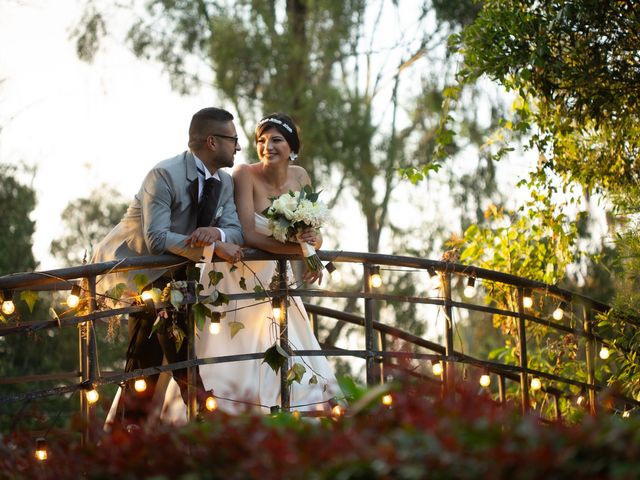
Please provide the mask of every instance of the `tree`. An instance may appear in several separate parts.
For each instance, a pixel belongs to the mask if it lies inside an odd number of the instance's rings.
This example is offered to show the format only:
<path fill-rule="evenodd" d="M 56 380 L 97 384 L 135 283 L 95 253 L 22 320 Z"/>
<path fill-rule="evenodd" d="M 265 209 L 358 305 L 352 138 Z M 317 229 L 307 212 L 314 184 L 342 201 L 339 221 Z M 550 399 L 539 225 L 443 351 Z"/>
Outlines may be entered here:
<path fill-rule="evenodd" d="M 66 266 L 79 265 L 91 257 L 93 247 L 118 223 L 126 211 L 127 203 L 118 191 L 106 186 L 101 186 L 91 192 L 88 198 L 79 198 L 69 203 L 62 212 L 61 220 L 65 227 L 66 231 L 61 238 L 52 241 L 50 249 L 51 254 L 63 261 Z"/>
<path fill-rule="evenodd" d="M 0 238 L 0 275 L 22 271 L 31 271 L 35 269 L 37 264 L 32 252 L 33 235 L 35 230 L 35 222 L 29 218 L 36 204 L 36 195 L 33 187 L 25 184 L 20 180 L 21 174 L 34 175 L 34 170 L 26 168 L 21 169 L 5 164 L 0 166 L 0 202 L 3 206 L 3 213 L 0 219 L 0 228 L 3 234 Z"/>

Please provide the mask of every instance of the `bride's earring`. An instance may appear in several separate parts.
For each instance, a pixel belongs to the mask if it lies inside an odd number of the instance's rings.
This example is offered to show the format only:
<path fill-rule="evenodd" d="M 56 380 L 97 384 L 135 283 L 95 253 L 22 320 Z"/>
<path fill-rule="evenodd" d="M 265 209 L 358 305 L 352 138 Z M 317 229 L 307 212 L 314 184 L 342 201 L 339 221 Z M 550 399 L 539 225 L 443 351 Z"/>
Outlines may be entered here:
<path fill-rule="evenodd" d="M 291 151 L 289 158 L 291 162 L 295 162 L 297 159 L 298 155 L 296 153 L 292 152 Z"/>

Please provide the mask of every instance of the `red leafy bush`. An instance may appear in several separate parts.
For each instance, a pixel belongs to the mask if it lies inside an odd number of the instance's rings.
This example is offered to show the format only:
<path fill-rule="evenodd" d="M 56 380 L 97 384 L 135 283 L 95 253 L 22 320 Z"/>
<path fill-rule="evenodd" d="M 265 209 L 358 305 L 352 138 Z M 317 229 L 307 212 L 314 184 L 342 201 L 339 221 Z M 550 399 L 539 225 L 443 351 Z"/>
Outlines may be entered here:
<path fill-rule="evenodd" d="M 299 419 L 285 414 L 274 417 L 250 415 L 230 416 L 217 412 L 208 418 L 180 429 L 164 426 L 129 434 L 119 430 L 102 438 L 99 444 L 83 448 L 73 442 L 59 442 L 50 434 L 48 461 L 40 462 L 33 457 L 34 439 L 6 438 L 0 446 L 0 478 L 56 479 L 71 478 L 163 478 L 290 479 L 451 479 L 503 478 L 516 479 L 562 478 L 598 479 L 611 478 L 640 478 L 640 422 L 634 418 L 623 419 L 605 414 L 596 418 L 586 416 L 580 424 L 544 423 L 532 416 L 525 416 L 476 395 L 459 394 L 455 400 L 442 401 L 434 397 L 433 386 L 408 382 L 393 392 L 394 402 L 391 408 L 383 406 L 378 397 L 366 407 L 364 398 L 352 403 L 352 414 L 336 420 Z"/>

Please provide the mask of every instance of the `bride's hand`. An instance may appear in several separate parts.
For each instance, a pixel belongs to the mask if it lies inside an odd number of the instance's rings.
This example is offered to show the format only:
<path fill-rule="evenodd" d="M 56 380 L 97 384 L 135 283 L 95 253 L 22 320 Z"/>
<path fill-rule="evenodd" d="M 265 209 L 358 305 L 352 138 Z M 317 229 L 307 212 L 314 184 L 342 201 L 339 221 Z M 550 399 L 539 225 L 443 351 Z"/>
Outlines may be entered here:
<path fill-rule="evenodd" d="M 303 241 L 313 246 L 317 250 L 321 248 L 322 242 L 322 237 L 319 231 L 313 228 L 304 228 L 298 236 L 298 241 Z"/>
<path fill-rule="evenodd" d="M 243 258 L 244 254 L 243 249 L 239 246 L 231 243 L 218 241 L 216 242 L 215 251 L 214 250 L 215 255 L 225 260 L 230 263 L 235 263 L 239 261 Z"/>

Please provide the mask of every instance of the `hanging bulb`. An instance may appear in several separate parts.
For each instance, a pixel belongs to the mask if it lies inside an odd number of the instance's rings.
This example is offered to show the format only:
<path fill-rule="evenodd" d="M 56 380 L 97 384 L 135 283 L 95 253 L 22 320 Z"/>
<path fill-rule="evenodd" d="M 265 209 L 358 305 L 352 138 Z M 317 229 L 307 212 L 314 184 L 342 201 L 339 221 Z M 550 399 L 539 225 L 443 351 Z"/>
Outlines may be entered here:
<path fill-rule="evenodd" d="M 140 379 L 136 379 L 134 383 L 134 387 L 135 391 L 140 393 L 145 391 L 147 387 L 147 386 L 146 382 L 144 378 L 138 378 Z"/>
<path fill-rule="evenodd" d="M 432 371 L 434 375 L 438 376 L 442 375 L 443 371 L 443 367 L 442 363 L 438 361 L 439 362 L 433 363 L 432 367 Z"/>
<path fill-rule="evenodd" d="M 342 416 L 345 412 L 343 407 L 339 404 L 335 397 L 334 397 L 328 400 L 328 402 L 331 407 L 331 414 L 334 418 L 338 418 Z"/>
<path fill-rule="evenodd" d="M 582 406 L 585 402 L 585 397 L 584 393 L 582 393 L 577 397 L 576 402 L 576 403 L 578 406 Z"/>
<path fill-rule="evenodd" d="M 211 322 L 209 326 L 209 332 L 213 335 L 217 335 L 220 333 L 221 327 L 220 321 L 220 317 L 216 315 L 212 317 Z"/>
<path fill-rule="evenodd" d="M 79 303 L 81 290 L 79 284 L 78 286 L 77 284 L 72 286 L 71 291 L 66 300 L 67 305 L 71 308 L 75 308 L 77 307 Z"/>
<path fill-rule="evenodd" d="M 475 277 L 469 277 L 468 280 L 467 284 L 464 290 L 464 296 L 467 298 L 471 298 L 475 296 L 476 292 L 475 281 Z"/>
<path fill-rule="evenodd" d="M 383 396 L 381 400 L 383 405 L 387 406 L 391 406 L 393 402 L 393 398 L 391 394 L 387 394 Z"/>
<path fill-rule="evenodd" d="M 485 388 L 489 386 L 491 382 L 491 379 L 489 374 L 482 374 L 479 380 L 480 385 Z"/>
<path fill-rule="evenodd" d="M 93 404 L 97 402 L 99 398 L 99 394 L 98 391 L 94 388 L 90 389 L 92 390 L 86 390 L 85 394 L 87 401 L 89 404 Z"/>
<path fill-rule="evenodd" d="M 382 284 L 382 280 L 380 274 L 380 267 L 376 265 L 374 265 L 370 267 L 371 274 L 369 279 L 370 285 L 373 288 L 379 288 Z"/>
<path fill-rule="evenodd" d="M 428 289 L 430 290 L 439 289 L 441 285 L 441 281 L 440 276 L 434 268 L 430 267 L 426 269 L 429 275 Z"/>
<path fill-rule="evenodd" d="M 533 377 L 531 381 L 531 389 L 534 390 L 539 390 L 542 388 L 542 384 L 540 379 L 536 377 Z"/>
<path fill-rule="evenodd" d="M 6 315 L 10 315 L 14 313 L 15 309 L 15 306 L 12 300 L 12 292 L 6 289 L 2 291 L 2 313 Z"/>
<path fill-rule="evenodd" d="M 205 406 L 208 411 L 212 412 L 218 409 L 218 403 L 217 401 L 213 395 L 209 395 L 206 399 L 205 402 Z"/>
<path fill-rule="evenodd" d="M 566 308 L 567 310 L 567 306 L 566 302 L 562 301 L 554 311 L 552 315 L 554 319 L 559 321 L 563 318 Z"/>
<path fill-rule="evenodd" d="M 532 290 L 529 288 L 525 288 L 523 294 L 523 306 L 528 309 L 532 307 L 533 305 Z"/>
<path fill-rule="evenodd" d="M 149 300 L 153 301 L 154 300 L 154 296 L 152 291 L 150 290 L 144 290 L 141 295 L 141 300 L 142 298 L 143 302 L 147 302 Z"/>
<path fill-rule="evenodd" d="M 36 443 L 35 456 L 37 460 L 42 461 L 47 460 L 48 456 L 48 452 L 46 439 L 41 437 L 41 438 L 36 439 Z"/>
<path fill-rule="evenodd" d="M 274 318 L 278 320 L 282 318 L 282 311 L 281 302 L 280 298 L 274 297 L 271 301 L 272 310 L 274 317 Z"/>
<path fill-rule="evenodd" d="M 324 266 L 324 267 L 329 274 L 330 275 L 332 275 L 336 270 L 336 268 L 333 262 L 331 261 Z"/>
<path fill-rule="evenodd" d="M 626 411 L 623 411 L 622 416 L 624 418 L 629 418 L 630 416 L 630 412 L 628 410 L 624 410 Z"/>
<path fill-rule="evenodd" d="M 610 355 L 610 351 L 609 350 L 606 346 L 602 346 L 602 347 L 599 353 L 599 357 L 604 360 L 608 359 Z"/>

